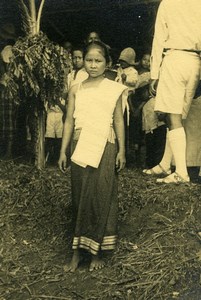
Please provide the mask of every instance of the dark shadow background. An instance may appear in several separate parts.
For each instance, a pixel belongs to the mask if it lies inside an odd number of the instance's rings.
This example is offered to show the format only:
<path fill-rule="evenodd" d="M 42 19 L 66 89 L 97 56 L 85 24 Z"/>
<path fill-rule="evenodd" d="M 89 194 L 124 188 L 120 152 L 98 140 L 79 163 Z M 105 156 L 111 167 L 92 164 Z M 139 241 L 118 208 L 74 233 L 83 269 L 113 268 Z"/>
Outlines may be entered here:
<path fill-rule="evenodd" d="M 46 0 L 44 5 L 41 23 L 41 30 L 47 34 L 50 39 L 58 43 L 65 41 L 70 41 L 74 44 L 78 44 L 84 40 L 88 32 L 93 31 L 98 31 L 103 41 L 108 44 L 114 49 L 120 51 L 124 48 L 129 46 L 134 48 L 139 56 L 145 51 L 150 50 L 153 36 L 155 17 L 160 0 L 101 0 Z M 0 26 L 5 23 L 13 23 L 16 27 L 17 35 L 23 35 L 21 28 L 21 17 L 18 5 L 19 0 L 0 0 Z M 36 0 L 37 8 L 41 0 Z M 24 0 L 26 4 L 29 2 Z"/>

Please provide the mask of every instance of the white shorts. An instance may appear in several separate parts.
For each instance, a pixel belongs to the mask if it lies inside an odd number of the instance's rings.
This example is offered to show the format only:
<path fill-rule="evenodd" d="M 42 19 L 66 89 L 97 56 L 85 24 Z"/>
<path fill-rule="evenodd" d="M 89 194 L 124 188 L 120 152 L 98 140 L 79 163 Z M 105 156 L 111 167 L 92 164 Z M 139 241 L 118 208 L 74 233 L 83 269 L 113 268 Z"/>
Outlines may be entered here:
<path fill-rule="evenodd" d="M 46 130 L 45 137 L 52 138 L 62 138 L 63 128 L 63 123 L 62 119 L 63 113 L 59 112 L 48 112 L 46 122 Z"/>
<path fill-rule="evenodd" d="M 160 73 L 159 81 L 157 89 L 156 101 L 154 110 L 160 112 L 176 114 L 181 114 L 183 119 L 185 119 L 187 115 L 199 81 L 200 77 L 200 57 L 196 53 L 178 50 L 169 50 L 166 54 L 163 60 L 161 68 Z"/>

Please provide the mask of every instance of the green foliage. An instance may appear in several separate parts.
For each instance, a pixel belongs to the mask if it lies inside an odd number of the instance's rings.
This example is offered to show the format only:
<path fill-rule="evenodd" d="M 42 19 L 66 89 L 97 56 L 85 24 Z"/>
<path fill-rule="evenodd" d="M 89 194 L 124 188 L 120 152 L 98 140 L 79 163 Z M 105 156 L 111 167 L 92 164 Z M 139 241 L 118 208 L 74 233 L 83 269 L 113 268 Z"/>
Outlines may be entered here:
<path fill-rule="evenodd" d="M 70 63 L 67 52 L 63 48 L 49 40 L 44 33 L 40 32 L 38 35 L 19 38 L 13 47 L 13 56 L 9 65 L 5 80 L 6 84 L 6 97 L 11 98 L 17 103 L 24 101 L 32 101 L 34 99 L 36 107 L 42 107 L 46 100 L 51 104 L 55 103 L 56 99 L 60 98 L 65 88 L 65 80 L 69 69 Z M 33 102 L 31 104 L 33 107 Z"/>

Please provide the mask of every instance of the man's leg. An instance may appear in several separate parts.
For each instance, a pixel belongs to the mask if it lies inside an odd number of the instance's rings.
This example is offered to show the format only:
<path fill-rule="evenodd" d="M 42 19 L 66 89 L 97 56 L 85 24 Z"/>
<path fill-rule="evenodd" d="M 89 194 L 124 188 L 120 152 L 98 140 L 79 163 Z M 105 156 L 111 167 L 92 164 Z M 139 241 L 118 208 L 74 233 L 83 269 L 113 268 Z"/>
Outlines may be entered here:
<path fill-rule="evenodd" d="M 186 163 L 186 136 L 182 122 L 182 115 L 176 114 L 168 114 L 167 118 L 169 129 L 170 129 L 169 133 L 169 137 L 170 147 L 171 147 L 174 159 L 175 159 L 176 171 L 181 177 L 185 179 L 188 175 Z"/>
<path fill-rule="evenodd" d="M 175 173 L 172 174 L 168 176 L 164 179 L 163 180 L 159 179 L 156 181 L 160 182 L 164 182 L 168 183 L 180 181 L 188 182 L 189 180 L 186 163 L 186 137 L 184 129 L 182 123 L 182 115 L 178 114 L 168 114 L 167 119 L 169 130 L 169 142 L 175 162 L 176 168 Z"/>

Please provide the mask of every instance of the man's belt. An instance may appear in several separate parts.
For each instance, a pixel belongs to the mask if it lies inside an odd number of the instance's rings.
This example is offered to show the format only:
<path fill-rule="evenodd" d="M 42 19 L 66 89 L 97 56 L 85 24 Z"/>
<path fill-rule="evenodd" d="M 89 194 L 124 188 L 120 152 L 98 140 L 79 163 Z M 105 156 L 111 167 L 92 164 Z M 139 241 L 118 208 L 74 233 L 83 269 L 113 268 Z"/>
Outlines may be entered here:
<path fill-rule="evenodd" d="M 165 52 L 171 50 L 176 50 L 188 52 L 195 53 L 199 55 L 201 54 L 201 50 L 195 50 L 191 49 L 193 50 L 189 49 L 181 49 L 169 48 L 165 48 L 164 50 Z"/>

